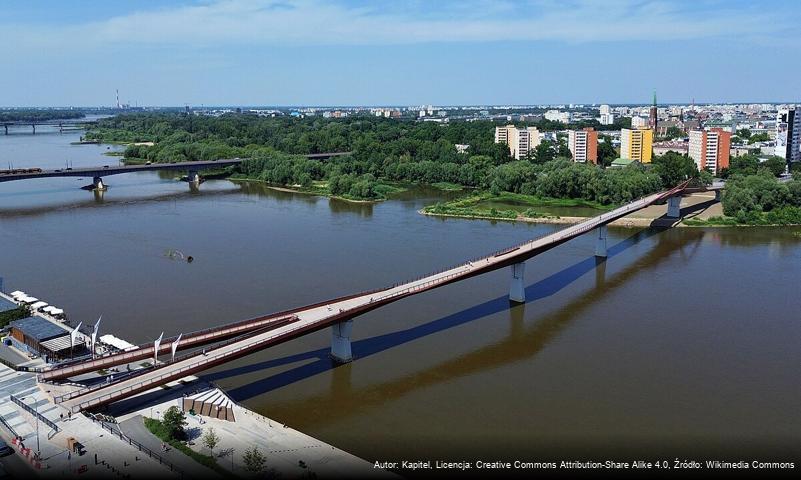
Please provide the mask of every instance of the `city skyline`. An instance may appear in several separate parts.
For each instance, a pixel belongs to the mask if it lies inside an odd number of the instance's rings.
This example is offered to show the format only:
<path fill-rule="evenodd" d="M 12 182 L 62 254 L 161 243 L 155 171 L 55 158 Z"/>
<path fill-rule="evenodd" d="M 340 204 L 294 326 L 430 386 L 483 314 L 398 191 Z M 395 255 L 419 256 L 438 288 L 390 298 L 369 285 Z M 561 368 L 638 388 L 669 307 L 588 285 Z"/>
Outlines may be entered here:
<path fill-rule="evenodd" d="M 655 88 L 662 104 L 794 102 L 799 98 L 790 82 L 769 82 L 766 73 L 781 64 L 785 78 L 797 78 L 801 65 L 785 60 L 800 50 L 798 30 L 791 20 L 801 7 L 791 2 L 774 2 L 770 10 L 744 2 L 703 1 L 690 3 L 626 0 L 600 3 L 585 1 L 555 2 L 388 2 L 298 0 L 245 2 L 240 0 L 115 2 L 49 3 L 47 9 L 12 0 L 0 14 L 0 40 L 15 47 L 5 51 L 7 75 L 0 79 L 3 106 L 80 106 L 113 104 L 114 89 L 119 89 L 122 103 L 169 106 L 196 105 L 437 105 L 646 104 Z"/>

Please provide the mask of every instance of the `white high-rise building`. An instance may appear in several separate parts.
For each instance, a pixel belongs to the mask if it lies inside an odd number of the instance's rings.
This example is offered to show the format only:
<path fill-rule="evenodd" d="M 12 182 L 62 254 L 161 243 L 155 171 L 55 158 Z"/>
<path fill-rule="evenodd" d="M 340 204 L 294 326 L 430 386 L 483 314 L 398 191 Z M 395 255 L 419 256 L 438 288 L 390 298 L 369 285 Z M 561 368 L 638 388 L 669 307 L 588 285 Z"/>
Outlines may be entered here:
<path fill-rule="evenodd" d="M 518 128 L 513 125 L 508 125 L 501 127 L 496 127 L 495 132 L 495 143 L 505 143 L 509 148 L 511 156 L 518 160 L 527 156 L 530 150 L 534 148 L 540 144 L 540 135 L 537 127 Z"/>
<path fill-rule="evenodd" d="M 603 125 L 612 125 L 614 122 L 614 115 L 611 111 L 610 105 L 605 104 L 600 106 L 600 113 L 599 122 Z"/>

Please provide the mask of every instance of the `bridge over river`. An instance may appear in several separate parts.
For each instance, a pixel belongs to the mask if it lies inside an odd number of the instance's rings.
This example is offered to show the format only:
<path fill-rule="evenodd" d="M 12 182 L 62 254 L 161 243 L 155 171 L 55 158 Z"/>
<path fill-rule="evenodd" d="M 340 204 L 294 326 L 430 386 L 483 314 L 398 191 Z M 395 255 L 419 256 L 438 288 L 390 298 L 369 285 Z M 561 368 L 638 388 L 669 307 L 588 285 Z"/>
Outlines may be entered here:
<path fill-rule="evenodd" d="M 11 171 L 15 173 L 4 173 L 0 169 L 0 183 L 4 182 L 28 180 L 42 178 L 65 177 L 93 177 L 93 185 L 89 188 L 102 190 L 106 188 L 102 180 L 103 177 L 128 173 L 165 170 L 184 171 L 189 172 L 187 179 L 191 182 L 200 182 L 199 170 L 221 168 L 240 164 L 247 159 L 237 158 L 206 161 L 181 162 L 165 163 L 153 163 L 129 165 L 107 165 L 95 167 L 69 168 L 48 170 L 34 169 L 19 169 L 25 171 Z M 326 153 L 306 154 L 307 158 L 315 160 L 326 160 L 332 158 L 351 154 L 351 152 L 332 152 Z"/>
<path fill-rule="evenodd" d="M 233 323 L 168 340 L 158 345 L 143 345 L 132 351 L 108 355 L 89 361 L 59 367 L 39 373 L 40 381 L 54 382 L 92 371 L 141 359 L 170 353 L 174 341 L 178 350 L 218 341 L 208 348 L 169 360 L 112 381 L 87 388 L 81 388 L 55 398 L 57 402 L 74 412 L 91 409 L 126 398 L 170 382 L 327 327 L 332 327 L 331 357 L 340 362 L 352 361 L 350 337 L 355 317 L 401 299 L 505 267 L 510 267 L 511 279 L 509 298 L 512 302 L 525 302 L 524 277 L 525 261 L 572 239 L 592 232 L 596 237 L 596 257 L 607 257 L 607 224 L 651 205 L 667 201 L 667 217 L 679 218 L 681 197 L 690 187 L 688 180 L 674 188 L 638 199 L 626 205 L 555 232 L 422 277 L 383 288 L 334 299 L 279 313 Z"/>

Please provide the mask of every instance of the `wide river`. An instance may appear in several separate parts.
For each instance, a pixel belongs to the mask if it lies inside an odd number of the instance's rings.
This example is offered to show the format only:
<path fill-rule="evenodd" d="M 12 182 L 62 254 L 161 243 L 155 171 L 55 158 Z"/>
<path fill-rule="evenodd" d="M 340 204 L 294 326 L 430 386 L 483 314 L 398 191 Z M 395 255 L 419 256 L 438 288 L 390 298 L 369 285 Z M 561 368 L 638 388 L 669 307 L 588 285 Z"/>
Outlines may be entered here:
<path fill-rule="evenodd" d="M 527 304 L 510 308 L 507 298 L 510 272 L 501 270 L 410 298 L 355 319 L 352 364 L 334 368 L 328 357 L 330 332 L 318 332 L 212 370 L 205 374 L 246 406 L 367 459 L 432 457 L 496 459 L 501 456 L 538 460 L 549 454 L 577 459 L 588 452 L 615 456 L 646 452 L 652 460 L 713 453 L 739 460 L 776 452 L 798 457 L 801 436 L 801 229 L 678 228 L 668 231 L 611 228 L 609 260 L 596 264 L 591 236 L 581 237 L 527 262 Z M 101 197 L 79 188 L 92 180 L 71 178 L 0 183 L 0 271 L 6 291 L 19 289 L 65 309 L 73 319 L 91 323 L 102 313 L 102 330 L 136 343 L 233 321 L 391 284 L 558 229 L 562 226 L 431 218 L 416 212 L 444 195 L 423 189 L 377 205 L 359 205 L 220 180 L 205 181 L 195 193 L 172 174 L 140 173 L 107 177 L 108 191 Z M 0 166 L 57 168 L 115 164 L 106 146 L 72 146 L 79 134 L 18 129 L 0 138 Z"/>

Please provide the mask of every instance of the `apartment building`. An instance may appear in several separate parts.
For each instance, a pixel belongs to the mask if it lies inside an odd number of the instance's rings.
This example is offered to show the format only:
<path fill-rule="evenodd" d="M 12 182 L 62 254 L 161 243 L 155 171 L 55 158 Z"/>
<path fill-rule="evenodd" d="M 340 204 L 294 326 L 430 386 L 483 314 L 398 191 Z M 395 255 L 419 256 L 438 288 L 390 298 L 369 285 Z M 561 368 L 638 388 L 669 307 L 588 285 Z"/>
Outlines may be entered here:
<path fill-rule="evenodd" d="M 591 128 L 586 128 L 582 130 L 570 130 L 568 133 L 568 146 L 572 154 L 574 161 L 583 163 L 590 162 L 597 165 L 597 156 L 598 132 Z"/>
<path fill-rule="evenodd" d="M 722 168 L 728 168 L 731 148 L 731 133 L 720 128 L 713 128 L 708 130 L 693 130 L 689 132 L 689 137 L 688 154 L 695 162 L 699 170 L 707 169 L 716 176 Z"/>
<path fill-rule="evenodd" d="M 601 125 L 612 125 L 614 122 L 614 114 L 612 113 L 609 105 L 604 104 L 600 106 L 599 113 L 600 113 L 599 120 Z"/>
<path fill-rule="evenodd" d="M 643 163 L 650 163 L 652 159 L 653 130 L 646 128 L 640 128 L 636 129 L 621 129 L 621 158 L 634 160 Z"/>
<path fill-rule="evenodd" d="M 511 156 L 518 160 L 527 156 L 530 150 L 536 148 L 540 143 L 540 133 L 536 127 L 519 128 L 513 125 L 508 125 L 495 128 L 495 143 L 505 143 L 509 148 Z"/>
<path fill-rule="evenodd" d="M 785 158 L 790 167 L 792 163 L 801 161 L 801 112 L 796 108 L 787 108 L 778 110 L 776 122 L 776 140 L 775 155 Z"/>

